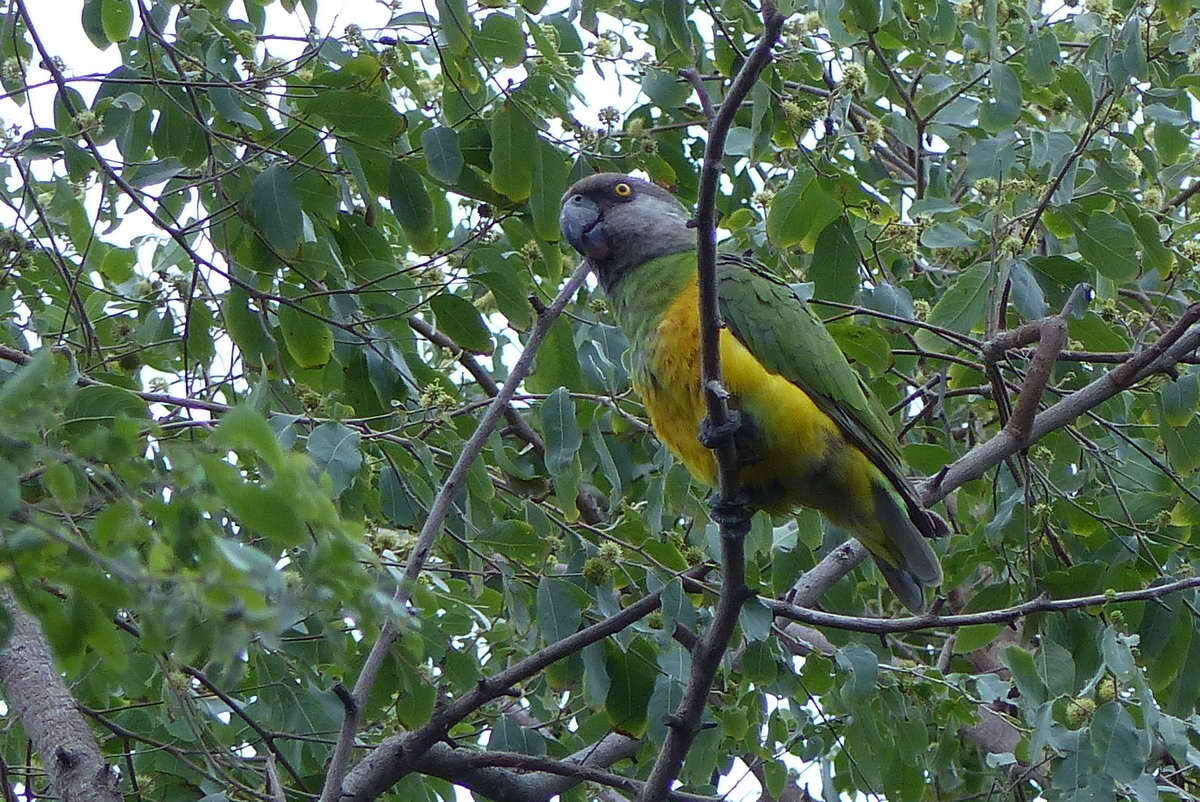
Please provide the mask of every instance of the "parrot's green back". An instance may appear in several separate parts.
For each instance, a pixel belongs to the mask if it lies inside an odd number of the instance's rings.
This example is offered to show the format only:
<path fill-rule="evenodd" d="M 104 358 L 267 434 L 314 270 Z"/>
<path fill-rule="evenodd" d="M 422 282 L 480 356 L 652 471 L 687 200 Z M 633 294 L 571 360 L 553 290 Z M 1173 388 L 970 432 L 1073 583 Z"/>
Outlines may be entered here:
<path fill-rule="evenodd" d="M 903 473 L 902 460 L 897 439 L 889 417 L 866 387 L 824 325 L 788 285 L 763 272 L 750 260 L 726 255 L 721 258 L 718 273 L 719 307 L 723 320 L 733 334 L 770 372 L 783 376 L 806 392 L 823 412 L 831 417 L 846 435 L 905 495 L 905 501 L 915 501 L 915 494 Z"/>

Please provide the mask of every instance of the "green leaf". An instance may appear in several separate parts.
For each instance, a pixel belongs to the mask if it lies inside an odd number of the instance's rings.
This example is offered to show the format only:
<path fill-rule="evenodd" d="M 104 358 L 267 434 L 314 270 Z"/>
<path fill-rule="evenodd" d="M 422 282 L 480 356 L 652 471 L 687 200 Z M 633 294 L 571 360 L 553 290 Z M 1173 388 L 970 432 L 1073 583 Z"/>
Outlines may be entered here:
<path fill-rule="evenodd" d="M 466 0 L 436 0 L 435 5 L 440 24 L 437 29 L 445 39 L 447 48 L 450 52 L 456 55 L 465 55 L 470 47 L 473 30 L 471 24 L 471 17 Z"/>
<path fill-rule="evenodd" d="M 127 40 L 131 34 L 134 16 L 133 0 L 101 0 L 101 19 L 102 27 L 105 37 L 111 42 L 122 42 Z"/>
<path fill-rule="evenodd" d="M 478 310 L 471 302 L 460 296 L 446 292 L 434 296 L 430 301 L 430 306 L 436 318 L 437 327 L 461 348 L 476 353 L 490 353 L 493 347 L 492 337 Z"/>
<path fill-rule="evenodd" d="M 1200 422 L 1194 421 L 1183 427 L 1171 427 L 1164 421 L 1160 422 L 1159 433 L 1167 452 L 1171 466 L 1181 473 L 1188 473 L 1200 466 Z"/>
<path fill-rule="evenodd" d="M 849 12 L 848 17 L 844 12 L 842 19 L 863 32 L 872 33 L 878 31 L 883 13 L 882 3 L 878 0 L 846 0 L 845 6 Z"/>
<path fill-rule="evenodd" d="M 19 508 L 22 502 L 20 477 L 17 468 L 8 460 L 0 458 L 0 514 L 4 520 L 8 520 L 10 515 Z"/>
<path fill-rule="evenodd" d="M 1114 85 L 1123 88 L 1131 76 L 1144 81 L 1148 75 L 1147 57 L 1140 30 L 1140 19 L 1135 15 L 1127 21 L 1123 27 L 1118 39 L 1114 44 L 1114 59 L 1119 65 L 1119 71 L 1114 69 L 1111 79 Z"/>
<path fill-rule="evenodd" d="M 974 326 L 982 321 L 986 304 L 988 286 L 991 278 L 989 265 L 980 264 L 962 272 L 948 290 L 944 292 L 931 311 L 928 323 L 960 333 L 968 333 Z M 918 344 L 927 350 L 936 350 L 945 347 L 945 340 L 927 329 L 917 333 Z"/>
<path fill-rule="evenodd" d="M 109 47 L 112 43 L 105 33 L 102 16 L 105 0 L 85 0 L 81 14 L 81 26 L 91 43 L 98 49 L 103 50 Z"/>
<path fill-rule="evenodd" d="M 1002 624 L 977 624 L 963 627 L 957 630 L 952 650 L 957 654 L 966 654 L 992 643 L 1004 628 Z"/>
<path fill-rule="evenodd" d="M 657 658 L 657 663 L 660 669 L 668 676 L 681 682 L 687 682 L 692 668 L 692 654 L 679 643 L 673 639 L 668 639 L 662 645 Z"/>
<path fill-rule="evenodd" d="M 781 249 L 790 247 L 802 241 L 811 228 L 812 218 L 810 212 L 800 203 L 805 191 L 814 180 L 815 174 L 810 168 L 800 167 L 787 185 L 772 198 L 766 222 L 766 233 L 772 244 Z"/>
<path fill-rule="evenodd" d="M 1027 260 L 1028 265 L 1037 273 L 1062 288 L 1068 290 L 1080 283 L 1086 283 L 1090 277 L 1089 271 L 1082 263 L 1064 256 L 1056 255 L 1054 256 L 1034 256 Z"/>
<path fill-rule="evenodd" d="M 79 390 L 64 410 L 64 418 L 74 432 L 89 430 L 98 425 L 109 423 L 120 417 L 139 418 L 149 418 L 149 413 L 146 401 L 128 390 L 113 386 L 89 386 Z"/>
<path fill-rule="evenodd" d="M 1179 427 L 1188 425 L 1195 415 L 1200 404 L 1200 380 L 1195 372 L 1190 371 L 1163 385 L 1159 391 L 1159 395 L 1165 420 L 1170 426 Z"/>
<path fill-rule="evenodd" d="M 493 729 L 488 744 L 488 749 L 537 756 L 546 755 L 546 743 L 545 739 L 538 730 L 522 726 L 510 716 L 506 715 L 501 717 L 498 723 Z"/>
<path fill-rule="evenodd" d="M 541 403 L 540 413 L 546 450 L 545 454 L 546 468 L 553 474 L 563 470 L 572 462 L 582 443 L 582 434 L 576 418 L 574 401 L 565 387 L 559 387 Z"/>
<path fill-rule="evenodd" d="M 506 67 L 516 67 L 524 60 L 526 47 L 520 24 L 515 18 L 507 14 L 498 12 L 490 15 L 483 21 L 479 31 L 474 38 L 475 45 L 482 57 L 490 59 L 498 59 Z"/>
<path fill-rule="evenodd" d="M 544 641 L 548 644 L 556 642 L 576 632 L 582 620 L 582 612 L 575 591 L 569 583 L 562 579 L 543 576 L 539 582 L 537 590 L 537 619 Z"/>
<path fill-rule="evenodd" d="M 656 746 L 661 745 L 665 739 L 667 730 L 665 721 L 666 717 L 675 713 L 682 701 L 686 690 L 686 683 L 666 674 L 656 676 L 652 695 L 649 700 L 646 713 L 648 720 L 646 731 L 649 741 Z"/>
<path fill-rule="evenodd" d="M 1050 698 L 1073 693 L 1075 685 L 1075 663 L 1070 652 L 1057 642 L 1045 638 L 1034 657 L 1035 665 L 1039 678 L 1046 687 Z"/>
<path fill-rule="evenodd" d="M 1089 216 L 1085 227 L 1075 227 L 1080 254 L 1102 275 L 1115 281 L 1124 281 L 1137 275 L 1139 270 L 1136 255 L 1136 236 L 1132 227 L 1109 213 L 1098 210 Z"/>
<path fill-rule="evenodd" d="M 423 516 L 423 512 L 396 470 L 390 466 L 382 472 L 380 480 L 380 494 L 381 510 L 391 525 L 404 528 L 413 528 Z"/>
<path fill-rule="evenodd" d="M 389 200 L 393 211 L 417 253 L 428 254 L 434 252 L 440 243 L 435 227 L 434 210 L 433 204 L 420 174 L 400 160 L 391 160 L 389 171 Z"/>
<path fill-rule="evenodd" d="M 552 325 L 536 357 L 535 368 L 526 383 L 532 391 L 548 393 L 561 386 L 576 390 L 582 389 L 583 381 L 582 374 L 570 324 L 566 318 L 560 317 Z"/>
<path fill-rule="evenodd" d="M 161 94 L 163 101 L 158 108 L 159 118 L 151 138 L 151 143 L 157 156 L 162 159 L 173 156 L 179 158 L 184 165 L 194 167 L 203 163 L 208 153 L 206 142 L 207 134 L 199 122 L 193 117 L 185 95 L 176 91 L 166 91 Z"/>
<path fill-rule="evenodd" d="M 1189 0 L 1163 0 L 1158 6 L 1163 12 L 1164 17 L 1172 30 L 1178 31 L 1182 26 L 1188 16 L 1191 6 Z"/>
<path fill-rule="evenodd" d="M 992 100 L 981 107 L 979 113 L 980 126 L 993 134 L 1014 123 L 1020 116 L 1022 108 L 1022 91 L 1020 81 L 1015 71 L 1009 65 L 996 61 L 991 64 L 990 77 Z"/>
<path fill-rule="evenodd" d="M 464 164 L 464 159 L 459 147 L 457 132 L 444 126 L 435 126 L 425 130 L 421 136 L 421 140 L 428 172 L 431 177 L 446 184 L 455 184 L 459 180 Z"/>
<path fill-rule="evenodd" d="M 874 692 L 878 671 L 878 659 L 872 651 L 858 644 L 853 644 L 838 651 L 836 658 L 837 665 L 848 675 L 842 686 L 842 692 L 848 701 L 860 701 Z"/>
<path fill-rule="evenodd" d="M 362 464 L 363 457 L 359 447 L 361 436 L 359 432 L 338 422 L 330 422 L 319 425 L 309 436 L 307 442 L 307 451 L 319 469 L 331 477 L 334 498 L 350 487 Z"/>
<path fill-rule="evenodd" d="M 214 87 L 208 90 L 208 95 L 217 114 L 229 122 L 244 126 L 255 131 L 263 129 L 262 122 L 245 108 L 239 95 L 233 90 L 223 87 Z"/>
<path fill-rule="evenodd" d="M 779 666 L 775 654 L 773 645 L 767 640 L 759 640 L 748 643 L 743 654 L 742 669 L 747 679 L 761 686 L 767 685 L 775 681 L 778 675 Z"/>
<path fill-rule="evenodd" d="M 1157 221 L 1153 215 L 1143 212 L 1134 214 L 1127 210 L 1126 215 L 1130 220 L 1143 250 L 1145 262 L 1164 276 L 1168 275 L 1174 265 L 1174 254 L 1172 250 L 1165 246 Z"/>
<path fill-rule="evenodd" d="M 959 228 L 949 223 L 937 223 L 921 232 L 920 244 L 931 249 L 957 248 L 964 247 L 972 247 L 976 244 L 974 239 L 969 236 Z"/>
<path fill-rule="evenodd" d="M 682 105 L 692 93 L 690 85 L 680 80 L 671 72 L 654 69 L 647 69 L 641 85 L 642 92 L 656 105 L 663 109 L 673 109 Z"/>
<path fill-rule="evenodd" d="M 328 363 L 333 353 L 333 335 L 328 325 L 309 311 L 316 311 L 314 302 L 310 300 L 300 304 L 280 304 L 277 313 L 281 332 L 287 352 L 298 365 L 304 368 L 313 368 L 320 367 Z"/>
<path fill-rule="evenodd" d="M 282 255 L 293 255 L 299 247 L 303 231 L 303 220 L 300 202 L 296 192 L 293 178 L 284 166 L 273 165 L 256 177 L 252 183 L 251 198 L 253 218 L 259 230 L 271 246 Z"/>
<path fill-rule="evenodd" d="M 758 599 L 750 599 L 742 607 L 739 614 L 739 622 L 742 628 L 743 634 L 747 641 L 762 641 L 769 637 L 774 616 L 770 609 Z"/>
<path fill-rule="evenodd" d="M 512 520 L 503 520 L 492 524 L 475 538 L 474 542 L 480 546 L 498 554 L 502 554 L 507 557 L 529 562 L 536 561 L 544 551 L 544 547 L 533 528 L 526 521 Z"/>
<path fill-rule="evenodd" d="M 814 297 L 845 303 L 851 303 L 859 287 L 859 267 L 861 256 L 854 232 L 847 217 L 843 215 L 823 229 L 817 239 L 809 272 L 814 284 Z"/>
<path fill-rule="evenodd" d="M 506 100 L 494 114 L 490 126 L 492 143 L 490 181 L 493 188 L 517 203 L 530 198 L 533 183 L 534 160 L 533 155 L 537 146 L 536 131 L 526 112 L 511 100 Z"/>
<path fill-rule="evenodd" d="M 1088 350 L 1097 351 L 1123 351 L 1129 348 L 1130 343 L 1118 330 L 1108 324 L 1094 313 L 1088 312 L 1080 318 L 1068 320 L 1068 332 L 1070 337 L 1080 341 Z"/>
<path fill-rule="evenodd" d="M 1079 69 L 1073 65 L 1068 64 L 1058 69 L 1058 88 L 1066 94 L 1076 108 L 1076 112 L 1085 118 L 1089 118 L 1093 111 L 1094 105 L 1094 100 L 1091 87 L 1087 79 Z"/>
<path fill-rule="evenodd" d="M 524 278 L 524 272 L 516 263 L 515 259 L 504 256 L 497 248 L 485 247 L 473 251 L 472 256 L 479 268 L 483 268 L 485 272 L 476 273 L 472 276 L 490 289 L 500 312 L 509 320 L 512 325 L 520 329 L 528 328 L 533 322 L 532 307 L 528 299 L 529 293 Z"/>
<path fill-rule="evenodd" d="M 605 667 L 610 684 L 605 700 L 605 706 L 613 727 L 617 731 L 636 737 L 640 736 L 645 729 L 650 698 L 654 691 L 656 675 L 654 649 L 643 638 L 636 638 L 627 649 L 622 649 L 610 639 L 605 641 Z"/>
<path fill-rule="evenodd" d="M 529 204 L 533 219 L 533 230 L 540 239 L 550 242 L 559 242 L 561 235 L 559 221 L 559 209 L 562 196 L 566 190 L 569 171 L 569 164 L 564 154 L 551 144 L 539 137 L 533 155 L 534 162 L 531 194 L 529 198 Z"/>
<path fill-rule="evenodd" d="M 253 306 L 249 294 L 242 288 L 236 285 L 231 287 L 221 306 L 222 315 L 230 338 L 241 353 L 241 357 L 249 370 L 258 370 L 263 361 L 273 361 L 277 348 L 261 312 Z"/>
<path fill-rule="evenodd" d="M 369 93 L 349 90 L 322 90 L 316 97 L 305 102 L 303 109 L 322 118 L 339 134 L 346 134 L 380 142 L 389 142 L 407 129 L 407 120 L 395 110 L 391 104 L 377 96 Z"/>
<path fill-rule="evenodd" d="M 687 18 L 689 9 L 686 0 L 663 0 L 662 6 L 664 21 L 668 32 L 675 45 L 686 54 L 691 55 L 693 46 L 690 27 Z"/>
<path fill-rule="evenodd" d="M 1045 86 L 1051 83 L 1054 77 L 1054 70 L 1061 62 L 1060 46 L 1054 32 L 1048 28 L 1044 28 L 1034 36 L 1030 37 L 1026 46 L 1025 59 L 1026 72 L 1033 84 L 1037 86 Z"/>
<path fill-rule="evenodd" d="M 891 348 L 886 338 L 880 331 L 868 325 L 840 322 L 828 325 L 827 329 L 843 352 L 851 361 L 868 367 L 873 374 L 880 374 L 886 371 L 892 362 Z"/>
<path fill-rule="evenodd" d="M 230 448 L 255 454 L 274 469 L 278 469 L 283 463 L 283 451 L 276 435 L 265 418 L 258 412 L 246 404 L 241 404 L 223 416 L 217 430 L 218 441 Z"/>
<path fill-rule="evenodd" d="M 1004 664 L 1012 671 L 1013 680 L 1021 694 L 1025 706 L 1029 709 L 1034 709 L 1046 701 L 1047 689 L 1040 676 L 1033 656 L 1030 652 L 1015 644 L 1010 644 L 1003 649 L 1001 657 Z"/>
<path fill-rule="evenodd" d="M 1132 718 L 1121 703 L 1111 700 L 1095 711 L 1090 728 L 1090 740 L 1092 748 L 1099 761 L 1099 767 L 1116 781 L 1123 783 L 1131 782 L 1142 774 L 1146 754 L 1143 744 L 1143 739 Z"/>
<path fill-rule="evenodd" d="M 1009 276 L 1010 286 L 1010 296 L 1012 303 L 1022 318 L 1028 321 L 1036 320 L 1046 316 L 1049 312 L 1049 307 L 1046 302 L 1044 293 L 1025 260 L 1019 259 L 1011 263 Z"/>

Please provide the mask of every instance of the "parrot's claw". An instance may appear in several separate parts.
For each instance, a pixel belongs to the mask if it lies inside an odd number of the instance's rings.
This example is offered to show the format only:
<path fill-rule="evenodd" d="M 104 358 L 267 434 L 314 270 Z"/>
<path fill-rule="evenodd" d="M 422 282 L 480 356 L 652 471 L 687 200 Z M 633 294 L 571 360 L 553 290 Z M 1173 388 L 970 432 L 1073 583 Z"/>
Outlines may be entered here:
<path fill-rule="evenodd" d="M 744 416 L 738 409 L 729 409 L 727 420 L 721 425 L 713 424 L 708 416 L 701 421 L 697 437 L 700 443 L 708 449 L 715 449 L 735 440 L 748 424 L 748 416 Z"/>
<path fill-rule="evenodd" d="M 731 534 L 744 535 L 748 533 L 750 529 L 752 512 L 749 507 L 749 499 L 744 493 L 738 492 L 732 499 L 724 500 L 717 494 L 710 497 L 708 504 L 711 519 L 718 525 L 723 532 L 727 532 Z"/>

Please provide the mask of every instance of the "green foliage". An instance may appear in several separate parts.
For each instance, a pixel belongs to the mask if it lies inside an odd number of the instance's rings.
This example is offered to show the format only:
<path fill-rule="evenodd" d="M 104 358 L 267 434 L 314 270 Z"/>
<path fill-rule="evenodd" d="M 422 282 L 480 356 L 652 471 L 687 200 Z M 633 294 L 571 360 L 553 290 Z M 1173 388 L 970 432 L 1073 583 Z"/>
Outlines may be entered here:
<path fill-rule="evenodd" d="M 289 801 L 318 791 L 344 710 L 332 686 L 352 685 L 385 620 L 401 633 L 364 705 L 362 744 L 416 728 L 502 670 L 660 590 L 661 609 L 551 665 L 449 728 L 459 746 L 562 759 L 617 731 L 638 739 L 635 756 L 608 769 L 644 779 L 690 679 L 689 634 L 703 635 L 716 598 L 677 575 L 720 554 L 699 488 L 653 439 L 621 358 L 626 344 L 598 290 L 585 286 L 552 325 L 510 410 L 464 478 L 404 610 L 392 598 L 436 494 L 577 256 L 559 239 L 557 204 L 571 181 L 597 170 L 638 171 L 695 203 L 706 119 L 684 68 L 696 71 L 715 105 L 764 28 L 751 4 L 670 0 L 563 3 L 446 0 L 374 14 L 326 37 L 314 0 L 185 3 L 85 0 L 74 25 L 120 66 L 96 80 L 81 55 L 60 50 L 51 76 L 12 3 L 0 11 L 0 77 L 8 104 L 0 242 L 0 577 L 38 618 L 127 793 L 158 801 L 250 798 L 265 793 L 263 758 L 273 748 Z M 733 119 L 718 206 L 726 250 L 752 253 L 831 321 L 832 334 L 894 419 L 913 471 L 932 475 L 1000 432 L 1031 362 L 1031 349 L 1012 350 L 989 371 L 982 341 L 1063 309 L 1069 298 L 1067 351 L 1051 369 L 1043 410 L 1156 341 L 1200 295 L 1200 227 L 1194 221 L 1200 12 L 1189 2 L 1033 5 L 1004 0 L 795 0 L 774 59 Z M 837 629 L 786 631 L 757 600 L 745 608 L 681 778 L 687 791 L 712 795 L 751 768 L 776 798 L 799 780 L 824 799 L 1193 799 L 1200 734 L 1196 590 L 1152 600 L 879 636 Z M 1200 529 L 1200 374 L 1192 359 L 1130 388 L 953 491 L 944 542 L 946 612 L 982 614 L 1044 594 L 1057 599 L 1158 586 L 1197 571 L 1191 536 Z M 748 542 L 747 583 L 762 598 L 781 597 L 845 535 L 806 514 L 757 518 Z M 822 610 L 856 616 L 900 615 L 872 567 L 843 577 L 819 601 Z M 10 780 L 43 786 L 21 727 L 10 721 L 0 741 Z M 450 782 L 416 772 L 391 789 L 390 799 L 455 799 Z M 597 796 L 582 784 L 562 796 L 574 802 Z"/>

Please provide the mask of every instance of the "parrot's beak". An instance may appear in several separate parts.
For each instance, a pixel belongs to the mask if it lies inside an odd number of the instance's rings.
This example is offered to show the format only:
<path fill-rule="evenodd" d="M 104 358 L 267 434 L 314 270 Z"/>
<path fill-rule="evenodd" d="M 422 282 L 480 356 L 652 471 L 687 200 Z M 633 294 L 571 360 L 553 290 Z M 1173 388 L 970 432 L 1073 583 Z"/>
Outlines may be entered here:
<path fill-rule="evenodd" d="M 594 202 L 580 194 L 576 194 L 565 201 L 560 217 L 560 226 L 569 243 L 578 251 L 594 261 L 603 261 L 609 253 L 609 244 L 600 209 Z"/>

